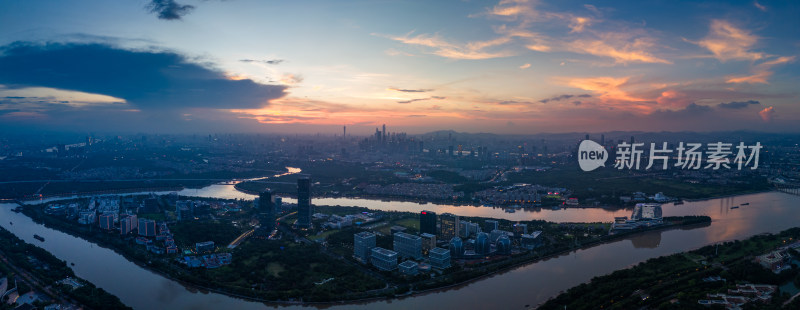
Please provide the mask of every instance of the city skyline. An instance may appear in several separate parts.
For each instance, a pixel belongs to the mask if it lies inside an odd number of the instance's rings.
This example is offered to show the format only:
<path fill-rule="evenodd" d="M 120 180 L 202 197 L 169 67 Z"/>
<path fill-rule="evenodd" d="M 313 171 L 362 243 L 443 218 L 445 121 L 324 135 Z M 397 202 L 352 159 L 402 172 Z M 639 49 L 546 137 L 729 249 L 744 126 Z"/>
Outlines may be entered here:
<path fill-rule="evenodd" d="M 799 94 L 792 88 L 797 76 L 798 21 L 793 16 L 798 4 L 760 1 L 723 2 L 609 3 L 514 1 L 455 1 L 428 3 L 393 1 L 382 3 L 339 2 L 257 3 L 249 1 L 184 1 L 156 1 L 48 3 L 42 1 L 4 2 L 0 9 L 0 118 L 3 129 L 134 132 L 234 132 L 293 133 L 342 132 L 345 125 L 351 135 L 368 135 L 383 123 L 390 123 L 393 131 L 415 134 L 438 130 L 511 134 L 628 130 L 651 131 L 698 131 L 749 130 L 769 132 L 797 132 Z"/>

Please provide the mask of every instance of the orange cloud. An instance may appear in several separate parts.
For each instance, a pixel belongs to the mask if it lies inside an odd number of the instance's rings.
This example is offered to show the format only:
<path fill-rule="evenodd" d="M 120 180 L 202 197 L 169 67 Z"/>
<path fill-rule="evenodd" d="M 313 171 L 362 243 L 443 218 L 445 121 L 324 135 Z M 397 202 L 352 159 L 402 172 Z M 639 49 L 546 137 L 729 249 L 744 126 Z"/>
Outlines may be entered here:
<path fill-rule="evenodd" d="M 727 83 L 743 83 L 756 84 L 754 83 L 768 84 L 768 79 L 773 73 L 771 70 L 772 67 L 778 65 L 792 62 L 795 60 L 795 56 L 787 57 L 783 56 L 762 63 L 755 66 L 752 70 L 753 74 L 742 76 L 728 76 L 726 80 Z"/>
<path fill-rule="evenodd" d="M 774 117 L 775 113 L 775 110 L 773 106 L 771 106 L 764 109 L 759 112 L 758 113 L 762 120 L 766 122 L 771 122 Z"/>
<path fill-rule="evenodd" d="M 680 108 L 684 108 L 693 102 L 686 94 L 673 90 L 669 90 L 662 92 L 656 101 L 661 107 Z"/>
<path fill-rule="evenodd" d="M 727 21 L 719 20 L 712 20 L 709 33 L 705 38 L 695 44 L 707 49 L 713 53 L 714 57 L 724 62 L 730 60 L 758 60 L 763 58 L 767 55 L 759 52 L 755 52 L 751 50 L 757 42 L 759 38 L 748 31 L 736 27 Z"/>
<path fill-rule="evenodd" d="M 566 43 L 566 50 L 573 52 L 603 57 L 608 57 L 613 59 L 618 63 L 628 63 L 635 62 L 672 64 L 670 61 L 654 56 L 650 51 L 656 47 L 653 38 L 644 37 L 632 38 L 634 34 L 617 32 L 615 33 L 602 33 L 598 35 L 598 39 L 580 39 Z"/>
<path fill-rule="evenodd" d="M 415 45 L 429 47 L 434 49 L 433 54 L 446 58 L 472 60 L 498 58 L 513 56 L 514 54 L 508 51 L 492 52 L 485 51 L 485 49 L 505 44 L 511 41 L 511 37 L 506 36 L 486 41 L 475 41 L 464 44 L 459 44 L 448 42 L 437 35 L 420 34 L 412 37 L 410 33 L 404 36 L 388 36 L 390 39 L 411 45 Z"/>
<path fill-rule="evenodd" d="M 584 17 L 572 17 L 572 22 L 569 26 L 571 29 L 570 33 L 571 32 L 576 33 L 583 32 L 585 28 L 586 27 L 590 25 L 592 21 L 590 18 Z"/>

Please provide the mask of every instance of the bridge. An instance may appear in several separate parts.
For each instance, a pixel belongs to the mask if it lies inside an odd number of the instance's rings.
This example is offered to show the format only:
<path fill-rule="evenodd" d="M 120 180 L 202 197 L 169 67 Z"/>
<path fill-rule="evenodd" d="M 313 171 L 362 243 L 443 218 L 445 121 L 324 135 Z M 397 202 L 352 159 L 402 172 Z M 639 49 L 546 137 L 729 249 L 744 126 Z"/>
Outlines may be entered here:
<path fill-rule="evenodd" d="M 774 186 L 776 190 L 787 193 L 800 196 L 800 181 L 794 180 L 788 180 L 780 178 L 770 180 L 770 183 Z"/>

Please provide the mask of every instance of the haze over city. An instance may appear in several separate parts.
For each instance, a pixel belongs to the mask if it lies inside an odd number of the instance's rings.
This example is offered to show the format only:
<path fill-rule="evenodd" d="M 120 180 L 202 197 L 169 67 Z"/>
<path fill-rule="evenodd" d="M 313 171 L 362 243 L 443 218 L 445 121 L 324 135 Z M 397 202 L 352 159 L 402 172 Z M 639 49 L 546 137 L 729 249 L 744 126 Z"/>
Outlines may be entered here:
<path fill-rule="evenodd" d="M 625 2 L 541 1 L 294 1 L 290 2 L 157 0 L 153 1 L 5 1 L 0 6 L 0 127 L 7 131 L 39 129 L 84 132 L 226 132 L 339 133 L 345 124 L 350 134 L 369 134 L 389 118 L 395 130 L 414 134 L 443 129 L 514 134 L 626 130 L 653 131 L 708 131 L 741 130 L 797 133 L 800 112 L 797 88 L 798 2 L 727 1 L 709 2 L 677 1 L 638 3 Z"/>

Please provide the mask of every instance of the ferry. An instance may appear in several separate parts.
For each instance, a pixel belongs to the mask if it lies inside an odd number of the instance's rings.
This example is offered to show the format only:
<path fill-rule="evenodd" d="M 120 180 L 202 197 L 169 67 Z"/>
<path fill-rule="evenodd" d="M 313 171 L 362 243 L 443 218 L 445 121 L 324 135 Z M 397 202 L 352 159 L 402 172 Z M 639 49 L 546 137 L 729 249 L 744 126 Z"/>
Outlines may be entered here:
<path fill-rule="evenodd" d="M 742 203 L 741 206 L 745 206 L 750 205 L 749 201 L 748 203 Z"/>
<path fill-rule="evenodd" d="M 39 236 L 38 234 L 34 234 L 34 238 L 42 242 L 44 242 L 45 241 L 43 237 Z"/>
<path fill-rule="evenodd" d="M 738 206 L 734 206 L 729 209 L 737 209 L 740 207 Z"/>

